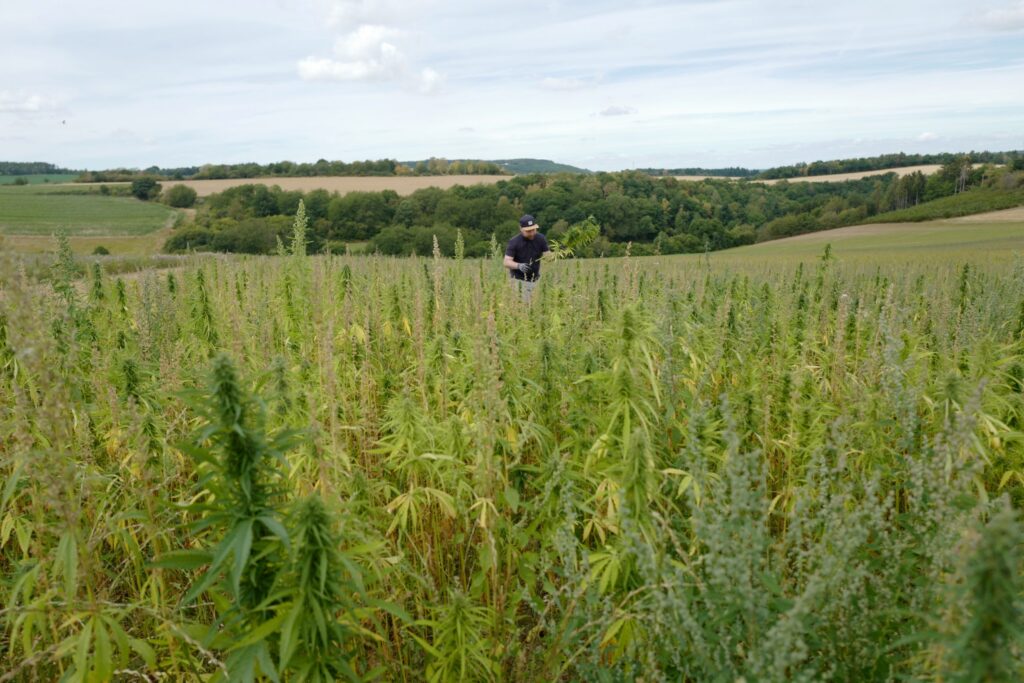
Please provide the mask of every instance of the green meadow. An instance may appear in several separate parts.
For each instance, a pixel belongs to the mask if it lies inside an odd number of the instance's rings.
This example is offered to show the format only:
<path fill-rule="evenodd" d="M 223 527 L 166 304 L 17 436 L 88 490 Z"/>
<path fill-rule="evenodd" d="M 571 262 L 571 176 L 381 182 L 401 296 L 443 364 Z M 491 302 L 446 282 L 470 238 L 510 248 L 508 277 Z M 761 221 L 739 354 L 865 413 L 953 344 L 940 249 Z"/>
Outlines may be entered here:
<path fill-rule="evenodd" d="M 130 236 L 150 233 L 172 223 L 177 212 L 161 204 L 144 202 L 128 197 L 100 195 L 98 188 L 69 188 L 41 185 L 0 187 L 0 235 L 37 235 L 46 236 L 61 231 L 78 236 Z"/>

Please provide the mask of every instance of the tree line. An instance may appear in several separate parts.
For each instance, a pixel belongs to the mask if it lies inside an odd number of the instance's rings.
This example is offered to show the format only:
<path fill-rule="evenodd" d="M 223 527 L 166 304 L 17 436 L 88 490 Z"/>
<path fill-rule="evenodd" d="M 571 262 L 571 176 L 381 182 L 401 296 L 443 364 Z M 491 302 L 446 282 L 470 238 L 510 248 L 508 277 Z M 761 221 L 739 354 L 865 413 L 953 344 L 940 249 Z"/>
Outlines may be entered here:
<path fill-rule="evenodd" d="M 332 193 L 325 190 L 289 191 L 262 185 L 240 185 L 202 199 L 194 225 L 177 230 L 165 246 L 168 251 L 205 250 L 262 254 L 275 253 L 279 239 L 286 239 L 300 200 L 304 202 L 310 225 L 308 237 L 311 251 L 342 251 L 353 248 L 386 254 L 430 254 L 435 236 L 443 254 L 452 255 L 461 236 L 465 256 L 483 256 L 516 233 L 520 214 L 534 214 L 549 239 L 560 240 L 570 228 L 592 217 L 600 227 L 600 234 L 579 256 L 621 256 L 631 242 L 633 255 L 704 252 L 858 223 L 878 214 L 912 206 L 981 185 L 996 186 L 996 178 L 1011 171 L 986 166 L 975 168 L 955 160 L 934 175 L 912 174 L 899 179 L 894 173 L 860 180 L 837 183 L 779 183 L 773 185 L 712 179 L 698 182 L 680 181 L 670 177 L 657 178 L 638 172 L 514 176 L 494 184 L 421 189 L 402 197 L 396 191 Z"/>
<path fill-rule="evenodd" d="M 675 168 L 668 169 L 642 168 L 636 170 L 655 176 L 701 176 L 724 177 L 742 178 L 755 176 L 761 171 L 740 167 L 711 168 L 693 167 Z"/>
<path fill-rule="evenodd" d="M 392 159 L 368 160 L 351 162 L 320 160 L 310 163 L 284 161 L 262 164 L 253 162 L 233 164 L 207 164 L 200 166 L 169 168 L 154 166 L 143 169 L 117 169 L 83 172 L 75 179 L 79 182 L 130 182 L 141 177 L 150 177 L 156 180 L 244 179 L 270 177 L 359 176 L 373 176 L 388 177 L 392 176 L 477 175 L 504 175 L 508 173 L 495 162 L 463 159 L 450 161 L 443 158 L 432 158 L 427 160 L 405 164 Z"/>
<path fill-rule="evenodd" d="M 16 176 L 33 175 L 64 174 L 77 173 L 77 171 L 62 168 L 47 162 L 24 162 L 0 161 L 0 176 Z"/>
<path fill-rule="evenodd" d="M 757 173 L 756 177 L 760 179 L 779 179 L 874 171 L 909 166 L 938 164 L 943 165 L 966 157 L 973 163 L 1004 164 L 1010 166 L 1024 162 L 1024 152 L 1018 151 L 997 152 L 981 151 L 965 153 L 910 154 L 902 153 L 888 154 L 871 157 L 811 162 L 771 168 Z"/>

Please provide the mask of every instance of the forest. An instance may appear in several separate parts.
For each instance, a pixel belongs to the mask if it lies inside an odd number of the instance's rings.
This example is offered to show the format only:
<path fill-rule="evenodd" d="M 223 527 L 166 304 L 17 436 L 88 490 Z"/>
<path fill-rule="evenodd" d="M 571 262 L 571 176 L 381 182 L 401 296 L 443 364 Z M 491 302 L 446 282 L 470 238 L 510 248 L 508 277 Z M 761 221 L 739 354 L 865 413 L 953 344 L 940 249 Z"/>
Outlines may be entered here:
<path fill-rule="evenodd" d="M 489 254 L 493 238 L 502 242 L 516 233 L 518 215 L 532 213 L 549 239 L 559 241 L 571 227 L 591 218 L 600 226 L 600 235 L 576 256 L 618 256 L 630 249 L 633 255 L 704 252 L 864 222 L 885 212 L 912 207 L 977 188 L 1012 190 L 1024 183 L 1024 173 L 991 166 L 972 167 L 967 157 L 958 157 L 928 177 L 919 172 L 899 178 L 895 173 L 842 183 L 765 183 L 725 180 L 681 181 L 671 177 L 656 178 L 640 172 L 514 176 L 491 185 L 457 186 L 450 189 L 424 188 L 404 197 L 393 191 L 334 193 L 319 189 L 304 193 L 259 185 L 241 185 L 205 198 L 198 208 L 194 225 L 177 230 L 166 243 L 167 252 L 214 251 L 260 254 L 275 253 L 279 240 L 286 239 L 300 200 L 304 202 L 310 221 L 310 250 L 341 253 L 354 249 L 391 255 L 431 254 L 435 235 L 442 255 L 452 255 L 461 234 L 467 257 Z"/>

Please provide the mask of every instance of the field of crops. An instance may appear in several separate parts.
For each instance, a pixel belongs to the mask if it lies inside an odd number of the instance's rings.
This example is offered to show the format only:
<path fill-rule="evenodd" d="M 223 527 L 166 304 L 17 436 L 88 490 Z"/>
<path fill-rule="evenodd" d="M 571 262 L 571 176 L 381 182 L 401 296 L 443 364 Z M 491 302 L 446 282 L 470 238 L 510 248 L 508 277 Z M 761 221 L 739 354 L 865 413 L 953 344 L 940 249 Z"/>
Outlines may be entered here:
<path fill-rule="evenodd" d="M 14 281 L 0 301 L 0 681 L 208 680 L 567 681 L 1005 681 L 1021 679 L 1021 523 L 1015 510 L 1024 497 L 1024 259 L 1009 250 L 847 253 L 822 248 L 778 261 L 759 253 L 552 262 L 529 306 L 511 289 L 498 260 L 323 256 L 192 258 L 185 267 L 123 282 L 97 273 L 74 285 L 71 253 L 64 253 L 52 289 Z"/>
<path fill-rule="evenodd" d="M 203 197 L 242 185 L 257 184 L 279 187 L 286 191 L 298 190 L 305 192 L 318 189 L 344 194 L 355 191 L 376 192 L 392 190 L 404 196 L 427 187 L 451 188 L 456 185 L 469 186 L 479 184 L 490 184 L 509 179 L 509 175 L 446 175 L 442 176 L 392 176 L 380 177 L 340 176 L 280 177 L 225 179 L 177 180 L 160 181 L 166 190 L 179 184 L 195 189 L 198 196 Z M 112 186 L 121 185 L 128 183 L 108 183 Z"/>
<path fill-rule="evenodd" d="M 140 201 L 129 197 L 100 196 L 91 188 L 68 191 L 61 186 L 34 185 L 19 187 L 0 187 L 0 235 L 37 235 L 48 236 L 63 230 L 79 236 L 122 236 L 141 235 L 153 232 L 173 222 L 176 211 L 164 205 Z"/>
<path fill-rule="evenodd" d="M 785 179 L 789 182 L 840 182 L 850 180 L 856 180 L 888 173 L 894 173 L 900 177 L 918 172 L 929 175 L 941 169 L 941 165 L 935 164 L 907 166 L 867 171 L 807 176 L 799 176 Z M 781 183 L 781 178 L 757 181 L 769 184 Z"/>
<path fill-rule="evenodd" d="M 404 197 L 419 189 L 434 187 L 445 189 L 458 185 L 490 184 L 509 179 L 509 175 L 445 175 L 441 176 L 399 176 L 377 177 L 342 176 L 282 177 L 247 178 L 230 179 L 174 180 L 161 181 L 165 189 L 181 184 L 196 190 L 200 198 L 241 185 L 251 184 L 276 185 L 287 191 L 299 190 L 305 192 L 318 189 L 344 194 L 355 191 L 374 192 L 391 189 Z M 787 182 L 837 182 L 893 173 L 901 176 L 920 171 L 926 174 L 932 173 L 942 168 L 937 165 L 924 165 L 866 172 L 789 178 Z M 720 180 L 719 176 L 694 175 L 675 177 L 683 181 Z M 84 185 L 72 183 L 73 177 L 67 177 L 61 187 L 81 187 Z M 776 184 L 778 180 L 758 180 L 767 184 Z M 106 183 L 113 187 L 127 183 Z"/>

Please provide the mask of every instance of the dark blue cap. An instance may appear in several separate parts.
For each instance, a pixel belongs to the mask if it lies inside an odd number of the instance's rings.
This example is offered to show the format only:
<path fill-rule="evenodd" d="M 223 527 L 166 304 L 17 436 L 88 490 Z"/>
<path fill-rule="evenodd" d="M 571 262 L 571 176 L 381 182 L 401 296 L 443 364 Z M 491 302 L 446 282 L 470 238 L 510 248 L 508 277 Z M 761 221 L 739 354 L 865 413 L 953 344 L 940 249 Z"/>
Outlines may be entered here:
<path fill-rule="evenodd" d="M 536 222 L 533 216 L 528 214 L 525 214 L 520 218 L 519 223 L 521 228 L 536 227 Z"/>

